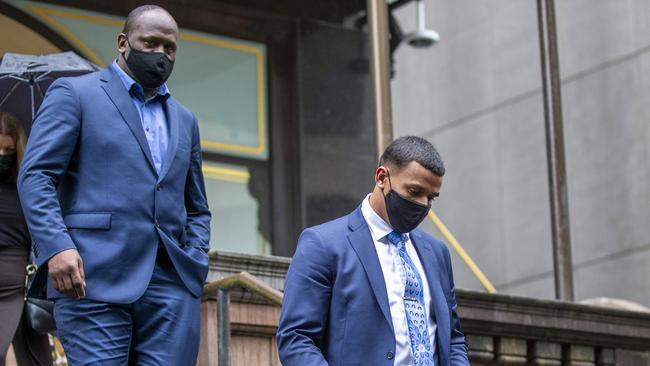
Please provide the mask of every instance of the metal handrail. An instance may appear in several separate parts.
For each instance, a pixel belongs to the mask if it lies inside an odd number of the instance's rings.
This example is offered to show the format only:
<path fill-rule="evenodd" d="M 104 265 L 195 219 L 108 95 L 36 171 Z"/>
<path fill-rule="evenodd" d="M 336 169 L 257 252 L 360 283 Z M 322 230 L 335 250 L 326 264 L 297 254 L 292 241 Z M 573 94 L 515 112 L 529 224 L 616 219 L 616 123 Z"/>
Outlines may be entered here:
<path fill-rule="evenodd" d="M 261 297 L 273 305 L 281 305 L 283 296 L 282 292 L 270 286 L 263 281 L 247 272 L 244 271 L 237 274 L 225 277 L 218 280 L 209 282 L 204 285 L 202 297 L 204 300 L 215 297 L 219 289 L 226 290 L 230 290 L 234 288 L 244 288 Z"/>
<path fill-rule="evenodd" d="M 460 257 L 474 275 L 488 292 L 489 293 L 495 293 L 497 292 L 495 288 L 478 266 L 460 244 L 439 217 L 435 213 L 433 210 L 429 210 L 428 217 L 441 233 L 453 249 Z"/>
<path fill-rule="evenodd" d="M 283 293 L 271 287 L 261 280 L 247 272 L 240 272 L 240 273 L 222 278 L 205 284 L 203 289 L 202 300 L 212 299 L 216 296 L 217 300 L 217 340 L 218 362 L 220 366 L 231 366 L 230 340 L 231 336 L 229 313 L 230 297 L 231 289 L 243 288 L 264 299 L 271 304 L 279 307 L 282 303 Z"/>

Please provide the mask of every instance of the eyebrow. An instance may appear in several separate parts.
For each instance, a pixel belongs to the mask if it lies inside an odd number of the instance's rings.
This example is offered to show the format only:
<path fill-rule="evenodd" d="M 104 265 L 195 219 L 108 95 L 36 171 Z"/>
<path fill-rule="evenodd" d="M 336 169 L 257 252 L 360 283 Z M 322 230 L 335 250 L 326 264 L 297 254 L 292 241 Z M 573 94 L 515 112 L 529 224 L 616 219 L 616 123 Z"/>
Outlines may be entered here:
<path fill-rule="evenodd" d="M 427 190 L 421 184 L 414 182 L 409 182 L 404 185 L 408 187 L 406 188 L 415 188 L 421 190 Z M 432 195 L 435 197 L 439 197 L 439 192 L 432 192 Z"/>

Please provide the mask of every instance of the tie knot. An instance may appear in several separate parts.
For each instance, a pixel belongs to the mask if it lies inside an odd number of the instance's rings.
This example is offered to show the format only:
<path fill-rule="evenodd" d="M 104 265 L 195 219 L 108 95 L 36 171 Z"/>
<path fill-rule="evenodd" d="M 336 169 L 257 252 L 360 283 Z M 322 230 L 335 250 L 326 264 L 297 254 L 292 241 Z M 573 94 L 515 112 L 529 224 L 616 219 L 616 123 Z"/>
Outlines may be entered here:
<path fill-rule="evenodd" d="M 404 239 L 403 234 L 399 233 L 395 231 L 393 231 L 387 235 L 389 241 L 393 244 L 399 247 L 405 243 Z"/>

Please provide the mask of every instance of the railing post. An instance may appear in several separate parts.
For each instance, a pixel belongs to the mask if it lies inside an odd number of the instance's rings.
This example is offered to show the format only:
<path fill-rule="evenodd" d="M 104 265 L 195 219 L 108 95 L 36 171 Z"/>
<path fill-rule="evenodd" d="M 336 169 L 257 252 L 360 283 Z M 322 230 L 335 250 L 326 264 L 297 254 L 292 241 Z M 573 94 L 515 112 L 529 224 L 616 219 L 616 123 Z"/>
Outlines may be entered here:
<path fill-rule="evenodd" d="M 229 307 L 230 300 L 229 291 L 226 289 L 217 289 L 217 334 L 218 366 L 230 366 L 231 364 L 230 342 L 231 334 L 230 330 Z"/>
<path fill-rule="evenodd" d="M 373 108 L 376 133 L 377 156 L 379 157 L 385 149 L 392 141 L 392 124 L 391 105 L 390 80 L 390 53 L 389 40 L 388 17 L 389 10 L 386 0 L 367 0 L 368 34 L 370 42 L 370 63 L 372 79 L 373 101 Z"/>
<path fill-rule="evenodd" d="M 561 90 L 558 49 L 554 5 L 554 0 L 537 0 L 540 43 L 541 65 L 545 123 L 550 197 L 551 219 L 556 299 L 568 301 L 574 301 L 574 296 L 569 218 L 567 179 L 565 164 L 564 140 L 561 100 Z"/>
<path fill-rule="evenodd" d="M 231 366 L 231 328 L 229 315 L 230 295 L 230 290 L 238 288 L 243 289 L 273 305 L 280 306 L 282 302 L 283 294 L 277 290 L 255 277 L 246 272 L 243 272 L 204 284 L 202 297 L 204 300 L 216 298 L 217 302 L 216 316 L 217 318 L 217 358 L 219 366 Z"/>

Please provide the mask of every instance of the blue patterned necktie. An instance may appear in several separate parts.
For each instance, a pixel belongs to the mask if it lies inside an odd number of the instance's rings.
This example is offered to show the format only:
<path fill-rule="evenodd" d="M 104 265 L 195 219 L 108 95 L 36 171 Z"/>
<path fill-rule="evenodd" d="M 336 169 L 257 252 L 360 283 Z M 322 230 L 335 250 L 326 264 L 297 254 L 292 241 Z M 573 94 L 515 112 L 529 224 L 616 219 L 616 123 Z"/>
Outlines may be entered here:
<path fill-rule="evenodd" d="M 396 246 L 403 265 L 405 275 L 405 287 L 403 300 L 407 323 L 414 365 L 419 366 L 433 366 L 434 364 L 432 348 L 428 330 L 428 321 L 425 309 L 423 283 L 420 275 L 418 271 L 407 252 L 405 246 L 405 239 L 401 233 L 394 231 L 388 234 L 389 241 Z"/>

